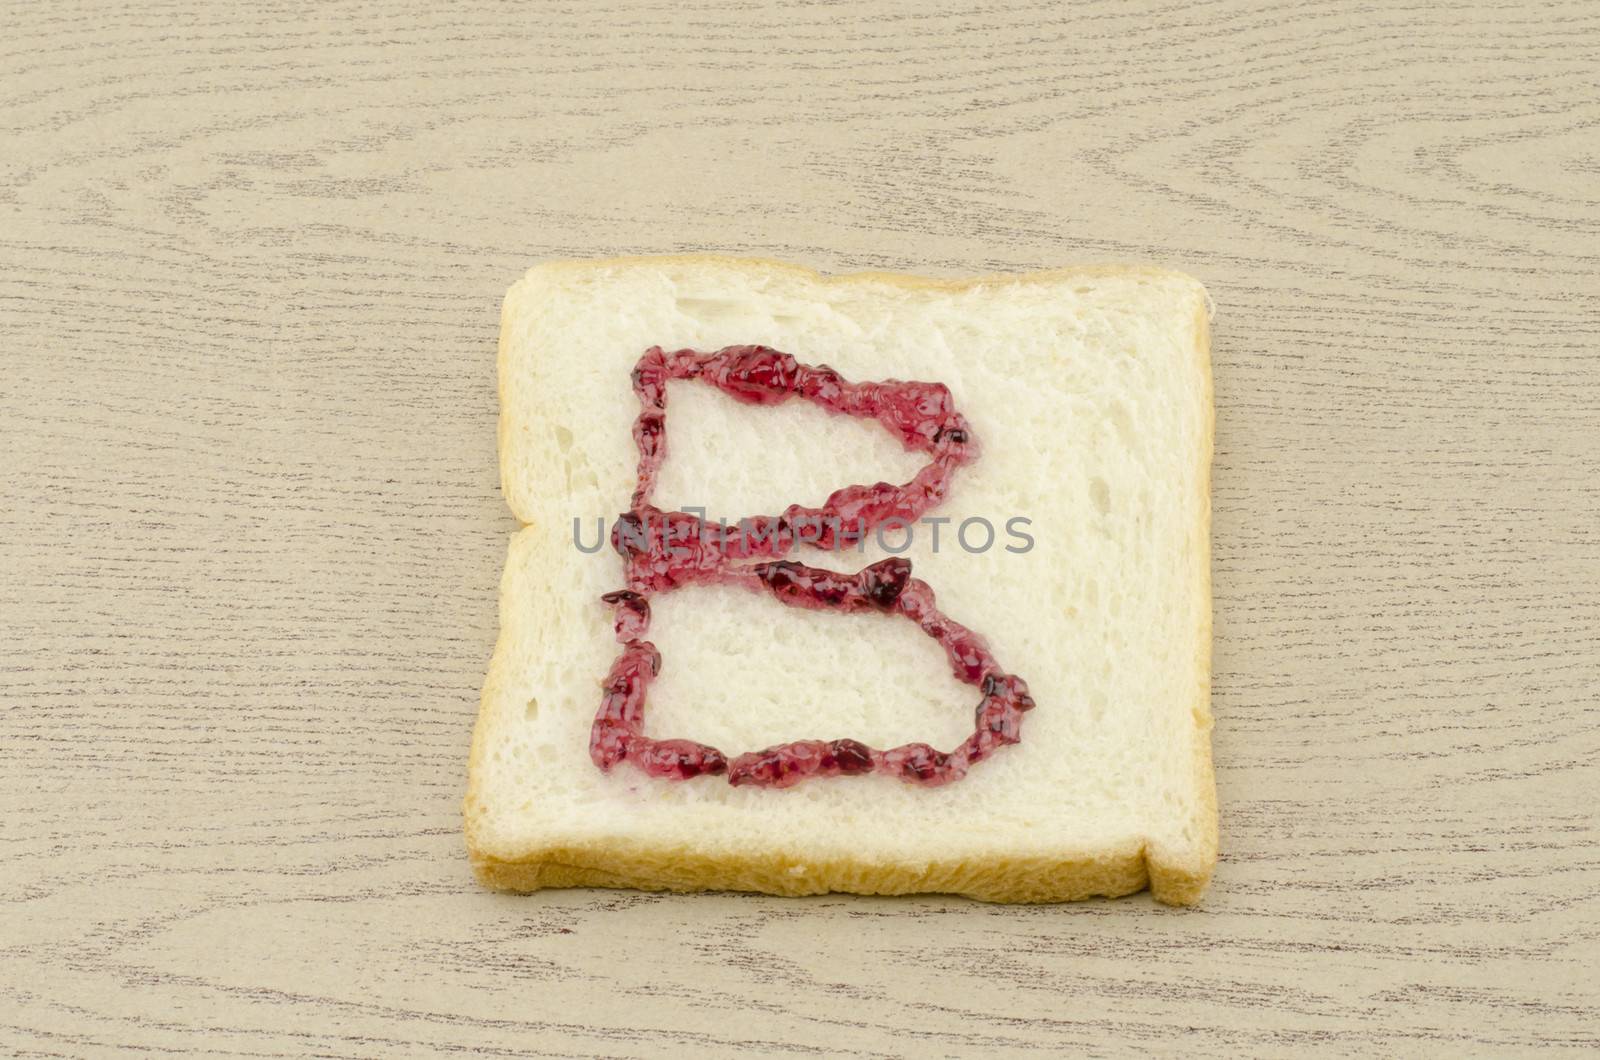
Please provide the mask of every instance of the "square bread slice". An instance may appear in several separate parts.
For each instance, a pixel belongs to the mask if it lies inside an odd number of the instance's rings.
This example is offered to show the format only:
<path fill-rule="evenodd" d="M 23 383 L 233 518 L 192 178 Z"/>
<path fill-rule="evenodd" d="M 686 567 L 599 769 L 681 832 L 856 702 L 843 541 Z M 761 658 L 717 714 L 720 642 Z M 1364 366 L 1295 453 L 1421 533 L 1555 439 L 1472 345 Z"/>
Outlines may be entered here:
<path fill-rule="evenodd" d="M 1217 859 L 1217 817 L 1210 754 L 1209 472 L 1213 423 L 1205 291 L 1193 278 L 1151 268 L 1082 268 L 954 282 L 873 273 L 832 278 L 778 263 L 695 256 L 543 264 L 512 287 L 504 302 L 499 362 L 502 490 L 523 527 L 511 540 L 501 588 L 499 633 L 473 741 L 464 817 L 472 863 L 486 885 L 516 891 L 565 886 L 751 890 L 777 894 L 949 892 L 995 901 L 1054 901 L 1150 889 L 1164 903 L 1194 903 Z M 946 614 L 985 637 L 1003 668 L 1026 679 L 1035 701 L 1016 744 L 1001 748 L 955 783 L 929 788 L 880 774 L 809 780 L 791 788 L 732 786 L 723 776 L 653 779 L 626 761 L 604 773 L 589 758 L 589 733 L 617 647 L 602 594 L 624 587 L 623 560 L 598 538 L 628 506 L 637 479 L 631 370 L 647 348 L 714 350 L 761 343 L 859 382 L 895 379 L 945 383 L 971 425 L 981 456 L 957 472 L 931 523 L 841 552 L 798 547 L 788 558 L 849 572 L 903 550 Z M 646 736 L 700 740 L 733 756 L 790 740 L 852 738 L 883 749 L 918 740 L 948 751 L 971 734 L 977 690 L 955 679 L 940 647 L 913 624 L 883 615 L 805 611 L 737 586 L 692 586 L 653 595 L 650 634 L 663 659 L 644 714 Z M 705 384 L 669 385 L 669 450 L 652 500 L 662 509 L 704 508 L 710 520 L 780 513 L 791 503 L 815 504 L 848 483 L 906 482 L 925 461 L 876 423 L 835 415 L 797 399 L 770 408 L 740 403 Z"/>

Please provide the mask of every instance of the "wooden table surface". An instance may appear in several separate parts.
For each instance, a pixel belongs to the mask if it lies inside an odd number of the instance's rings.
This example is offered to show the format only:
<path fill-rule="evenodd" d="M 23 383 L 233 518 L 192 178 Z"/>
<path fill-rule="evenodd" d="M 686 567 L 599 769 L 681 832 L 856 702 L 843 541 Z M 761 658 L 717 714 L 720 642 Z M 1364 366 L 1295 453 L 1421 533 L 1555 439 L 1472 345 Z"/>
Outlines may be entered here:
<path fill-rule="evenodd" d="M 1600 7 L 1592 3 L 982 3 L 623 3 L 111 4 L 8 2 L 0 42 L 0 1052 L 7 1055 L 504 1053 L 545 1056 L 781 1055 L 1444 1054 L 1600 1050 L 1600 92 Z M 891 268 L 954 275 L 1082 262 L 1157 262 L 1198 274 L 1215 295 L 1215 741 L 1224 855 L 1203 907 L 1179 912 L 1138 897 L 1060 907 L 1001 908 L 950 898 L 666 896 L 588 890 L 501 897 L 474 885 L 459 829 L 465 762 L 511 519 L 496 489 L 494 356 L 500 295 L 528 264 L 548 258 L 698 249 L 773 256 L 828 269 Z"/>

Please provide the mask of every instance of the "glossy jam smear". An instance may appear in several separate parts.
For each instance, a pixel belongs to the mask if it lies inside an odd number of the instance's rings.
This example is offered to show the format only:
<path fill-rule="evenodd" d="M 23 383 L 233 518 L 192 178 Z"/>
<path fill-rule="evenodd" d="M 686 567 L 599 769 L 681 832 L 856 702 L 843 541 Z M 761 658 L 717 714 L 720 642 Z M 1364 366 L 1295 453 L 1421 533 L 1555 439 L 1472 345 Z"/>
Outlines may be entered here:
<path fill-rule="evenodd" d="M 604 771 L 625 760 L 653 776 L 686 779 L 702 775 L 726 775 L 729 783 L 787 787 L 809 778 L 882 772 L 931 787 L 960 779 L 975 762 L 1020 739 L 1021 714 L 1035 705 L 1022 678 L 1004 673 L 981 637 L 939 612 L 929 585 L 911 576 L 911 561 L 892 557 L 849 575 L 780 559 L 800 543 L 820 549 L 849 548 L 884 525 L 906 526 L 942 502 L 955 469 L 976 458 L 975 438 L 942 384 L 915 382 L 849 383 L 830 367 L 802 365 L 792 356 L 764 346 L 733 346 L 711 353 L 649 349 L 632 371 L 633 388 L 643 407 L 632 432 L 639 453 L 638 482 L 629 510 L 613 526 L 611 545 L 624 558 L 627 588 L 604 595 L 622 651 L 611 668 L 591 734 L 591 758 Z M 718 749 L 688 740 L 656 740 L 642 735 L 645 694 L 661 667 L 661 655 L 646 638 L 650 621 L 649 594 L 693 584 L 735 584 L 770 594 L 788 606 L 839 612 L 876 612 L 908 618 L 943 647 L 956 678 L 981 690 L 973 735 L 948 753 L 918 742 L 879 751 L 853 739 L 802 740 L 728 758 Z M 795 396 L 836 413 L 877 420 L 910 450 L 929 454 L 929 462 L 906 484 L 847 485 L 815 507 L 793 504 L 777 515 L 755 516 L 727 526 L 654 507 L 649 500 L 666 453 L 666 385 L 671 380 L 700 380 L 747 404 L 773 405 Z"/>

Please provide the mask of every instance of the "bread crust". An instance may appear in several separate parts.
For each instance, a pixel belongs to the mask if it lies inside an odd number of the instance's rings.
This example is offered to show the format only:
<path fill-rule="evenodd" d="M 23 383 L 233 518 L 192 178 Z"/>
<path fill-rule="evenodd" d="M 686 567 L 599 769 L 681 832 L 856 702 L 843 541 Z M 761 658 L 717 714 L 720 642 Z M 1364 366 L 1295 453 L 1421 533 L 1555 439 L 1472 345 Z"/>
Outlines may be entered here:
<path fill-rule="evenodd" d="M 473 865 L 479 880 L 495 889 L 524 893 L 549 887 L 593 886 L 675 891 L 728 890 L 794 896 L 839 892 L 882 895 L 943 892 L 998 903 L 1047 903 L 1099 896 L 1114 897 L 1145 889 L 1150 879 L 1144 849 L 1136 843 L 1126 849 L 1052 858 L 992 858 L 938 862 L 916 868 L 851 859 L 821 861 L 781 855 L 713 858 L 681 845 L 635 849 L 552 847 L 534 860 L 505 861 L 483 856 L 474 857 Z"/>
<path fill-rule="evenodd" d="M 519 288 L 546 272 L 632 266 L 709 265 L 745 270 L 782 271 L 823 284 L 881 283 L 908 289 L 959 291 L 993 284 L 1052 283 L 1075 277 L 1136 276 L 1178 278 L 1196 285 L 1205 299 L 1195 312 L 1194 349 L 1203 383 L 1204 434 L 1199 454 L 1200 517 L 1191 532 L 1197 558 L 1198 678 L 1194 708 L 1196 769 L 1203 787 L 1197 846 L 1186 855 L 1136 840 L 1105 849 L 1046 856 L 940 860 L 912 867 L 863 858 L 817 859 L 777 852 L 712 857 L 680 843 L 607 842 L 581 846 L 551 845 L 505 857 L 489 848 L 482 823 L 487 808 L 479 790 L 487 748 L 489 709 L 511 666 L 503 641 L 497 645 L 484 686 L 469 758 L 469 781 L 463 809 L 468 850 L 477 879 L 493 889 L 524 893 L 551 887 L 609 887 L 677 891 L 732 890 L 790 896 L 837 892 L 868 894 L 949 893 L 991 902 L 1040 903 L 1125 895 L 1148 887 L 1156 901 L 1181 906 L 1196 904 L 1211 879 L 1217 858 L 1219 829 L 1211 746 L 1212 714 L 1210 707 L 1212 628 L 1210 553 L 1210 475 L 1216 428 L 1209 334 L 1210 303 L 1200 282 L 1184 273 L 1154 266 L 1073 266 L 1029 272 L 946 279 L 870 270 L 830 276 L 809 268 L 772 260 L 713 254 L 690 254 L 550 261 L 533 267 L 504 297 L 497 360 L 500 411 L 497 429 L 503 493 L 512 496 L 505 458 L 513 425 L 506 394 L 511 348 L 509 321 Z"/>
<path fill-rule="evenodd" d="M 1212 754 L 1213 716 L 1210 703 L 1213 641 L 1213 624 L 1210 558 L 1211 500 L 1210 485 L 1215 433 L 1214 385 L 1210 352 L 1210 301 L 1196 311 L 1194 348 L 1203 382 L 1204 436 L 1200 454 L 1199 485 L 1199 521 L 1193 532 L 1200 569 L 1196 583 L 1197 607 L 1200 623 L 1197 639 L 1198 675 L 1194 713 L 1197 732 L 1194 747 L 1197 773 L 1200 777 L 1202 805 L 1197 823 L 1201 839 L 1192 857 L 1185 859 L 1172 852 L 1157 849 L 1148 854 L 1151 893 L 1160 901 L 1174 905 L 1195 905 L 1212 878 L 1219 851 L 1219 820 Z"/>

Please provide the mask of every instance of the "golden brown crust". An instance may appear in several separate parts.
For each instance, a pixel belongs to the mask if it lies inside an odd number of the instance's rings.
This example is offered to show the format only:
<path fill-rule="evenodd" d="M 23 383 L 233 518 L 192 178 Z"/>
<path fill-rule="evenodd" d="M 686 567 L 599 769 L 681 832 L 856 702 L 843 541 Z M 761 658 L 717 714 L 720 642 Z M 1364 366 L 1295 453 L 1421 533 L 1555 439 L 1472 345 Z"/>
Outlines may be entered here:
<path fill-rule="evenodd" d="M 913 867 L 849 859 L 815 861 L 775 854 L 712 857 L 678 844 L 626 847 L 615 843 L 531 850 L 511 858 L 499 858 L 482 836 L 485 807 L 479 790 L 487 748 L 488 711 L 509 664 L 498 644 L 483 689 L 469 760 L 469 786 L 464 802 L 465 829 L 474 870 L 485 886 L 524 893 L 548 887 L 591 886 L 683 891 L 734 890 L 793 896 L 838 891 L 867 894 L 950 893 L 993 902 L 1049 902 L 1128 894 L 1148 886 L 1156 900 L 1179 906 L 1196 903 L 1212 876 L 1219 841 L 1210 736 L 1211 598 L 1210 575 L 1210 469 L 1214 440 L 1214 415 L 1207 304 L 1197 307 L 1195 343 L 1204 385 L 1205 433 L 1200 453 L 1201 516 L 1196 528 L 1201 622 L 1199 687 L 1194 713 L 1198 734 L 1194 752 L 1203 790 L 1202 841 L 1199 850 L 1183 860 L 1146 844 L 1130 843 L 1116 849 L 1051 857 L 986 858 L 981 861 L 952 860 Z M 539 272 L 635 265 L 704 264 L 786 271 L 824 283 L 879 282 L 911 289 L 961 290 L 994 283 L 1055 282 L 1068 277 L 1142 275 L 1180 278 L 1200 285 L 1186 274 L 1152 266 L 1079 266 L 1017 274 L 999 274 L 948 280 L 877 271 L 827 276 L 807 268 L 774 261 L 718 255 L 676 255 L 548 262 L 534 267 L 504 299 L 497 361 L 501 409 L 497 434 L 502 455 L 507 451 L 511 424 L 506 397 L 511 339 L 508 325 L 516 288 Z"/>
<path fill-rule="evenodd" d="M 951 861 L 915 867 L 847 859 L 820 862 L 779 855 L 710 857 L 683 846 L 630 849 L 614 846 L 594 848 L 557 847 L 541 851 L 536 857 L 505 861 L 475 853 L 472 866 L 481 882 L 496 889 L 525 893 L 548 887 L 595 886 L 677 891 L 730 890 L 793 896 L 837 892 L 868 894 L 949 893 L 992 902 L 1057 902 L 1097 896 L 1115 897 L 1144 889 L 1148 882 L 1145 853 L 1138 844 L 1129 844 L 1123 849 L 1073 857 L 984 859 L 980 861 Z"/>

